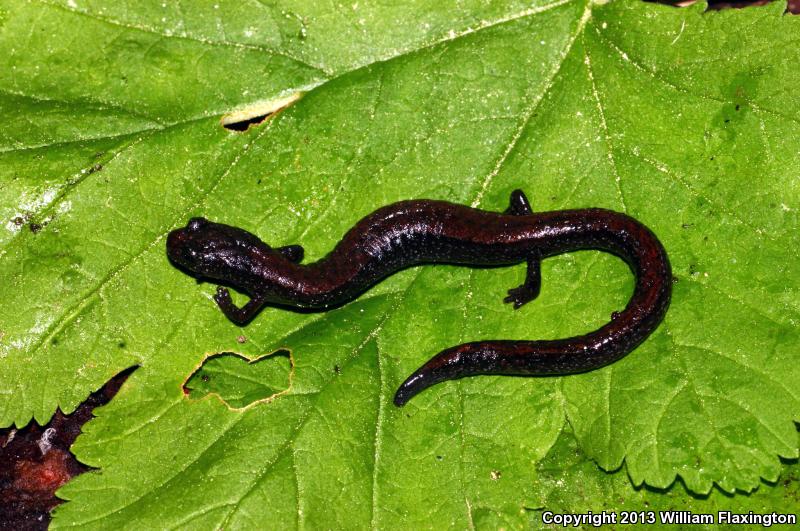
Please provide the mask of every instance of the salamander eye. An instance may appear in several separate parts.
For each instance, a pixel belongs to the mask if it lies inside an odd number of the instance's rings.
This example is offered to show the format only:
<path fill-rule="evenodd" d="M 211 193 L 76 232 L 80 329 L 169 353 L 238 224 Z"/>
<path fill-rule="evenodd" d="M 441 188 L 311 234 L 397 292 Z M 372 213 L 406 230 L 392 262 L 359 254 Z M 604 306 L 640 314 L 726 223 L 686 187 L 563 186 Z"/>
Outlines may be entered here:
<path fill-rule="evenodd" d="M 203 227 L 207 225 L 208 221 L 204 218 L 200 217 L 196 217 L 190 219 L 188 223 L 188 228 L 191 230 L 198 230 Z"/>

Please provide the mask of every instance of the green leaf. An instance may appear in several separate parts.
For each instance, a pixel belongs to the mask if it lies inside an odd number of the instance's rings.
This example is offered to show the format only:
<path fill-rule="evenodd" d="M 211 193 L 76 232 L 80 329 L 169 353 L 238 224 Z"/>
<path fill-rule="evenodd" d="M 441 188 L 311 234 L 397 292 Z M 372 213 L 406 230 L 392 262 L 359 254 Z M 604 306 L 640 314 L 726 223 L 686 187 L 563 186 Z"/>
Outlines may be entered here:
<path fill-rule="evenodd" d="M 0 70 L 0 107 L 10 119 L 0 135 L 0 214 L 6 222 L 0 237 L 0 377 L 2 425 L 46 421 L 58 406 L 68 412 L 112 375 L 133 364 L 140 367 L 73 446 L 80 460 L 101 470 L 81 476 L 59 491 L 70 502 L 58 508 L 54 525 L 193 527 L 311 526 L 316 527 L 523 527 L 535 502 L 536 464 L 553 446 L 567 416 L 581 451 L 609 471 L 625 463 L 632 483 L 668 487 L 678 474 L 692 492 L 750 490 L 781 472 L 779 457 L 798 456 L 798 312 L 798 154 L 792 143 L 800 123 L 790 92 L 800 79 L 786 53 L 799 21 L 781 16 L 782 6 L 716 13 L 630 2 L 472 3 L 389 6 L 222 2 L 184 12 L 168 3 L 6 2 L 0 3 L 0 46 L 9 67 Z M 324 255 L 353 223 L 379 206 L 405 198 L 436 198 L 502 211 L 513 188 L 526 189 L 537 210 L 599 206 L 628 212 L 650 226 L 666 244 L 678 282 L 665 323 L 634 353 L 610 367 L 580 376 L 540 379 L 485 377 L 442 383 L 398 410 L 390 398 L 404 377 L 439 350 L 470 339 L 566 337 L 596 329 L 630 296 L 633 281 L 624 263 L 599 252 L 573 253 L 544 261 L 542 295 L 516 313 L 500 302 L 506 290 L 520 283 L 523 267 L 489 270 L 441 266 L 413 268 L 389 278 L 356 301 L 335 311 L 309 315 L 268 308 L 243 330 L 226 321 L 212 301 L 213 286 L 199 284 L 168 264 L 163 237 L 195 214 L 241 226 L 276 246 L 300 243 L 310 262 Z M 292 351 L 295 372 L 287 393 L 241 410 L 184 395 L 183 385 L 209 355 L 227 351 L 255 360 L 278 350 Z M 245 134 L 230 132 L 220 126 L 221 116 L 262 114 L 304 91 L 304 97 Z M 275 383 L 287 377 L 278 364 L 264 378 Z"/>
<path fill-rule="evenodd" d="M 188 379 L 183 386 L 189 397 L 196 400 L 215 395 L 230 408 L 241 409 L 262 401 L 272 400 L 289 389 L 293 375 L 291 358 L 289 353 L 279 351 L 250 361 L 236 353 L 223 353 L 210 356 Z"/>
<path fill-rule="evenodd" d="M 615 513 L 619 523 L 622 511 L 652 512 L 656 523 L 669 522 L 667 513 L 682 511 L 688 511 L 696 515 L 712 515 L 715 523 L 720 524 L 718 511 L 727 511 L 737 514 L 746 514 L 750 511 L 763 514 L 772 513 L 795 514 L 800 486 L 800 466 L 796 461 L 785 467 L 778 483 L 762 483 L 757 491 L 748 496 L 729 494 L 715 487 L 708 495 L 699 495 L 687 492 L 684 485 L 678 483 L 668 490 L 657 489 L 650 487 L 633 487 L 624 472 L 605 473 L 598 469 L 596 465 L 580 448 L 571 429 L 567 425 L 545 459 L 537 464 L 538 474 L 534 509 L 529 513 L 531 529 L 552 529 L 541 520 L 545 511 L 561 514 Z M 731 529 L 730 525 L 692 525 L 692 529 Z M 621 529 L 643 528 L 639 525 L 614 526 Z"/>

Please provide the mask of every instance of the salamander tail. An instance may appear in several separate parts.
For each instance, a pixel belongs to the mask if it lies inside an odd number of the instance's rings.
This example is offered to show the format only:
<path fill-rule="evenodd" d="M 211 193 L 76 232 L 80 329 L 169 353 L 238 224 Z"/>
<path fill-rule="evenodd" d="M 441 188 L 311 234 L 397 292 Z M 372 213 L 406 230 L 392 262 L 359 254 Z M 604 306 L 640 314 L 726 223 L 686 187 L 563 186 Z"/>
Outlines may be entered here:
<path fill-rule="evenodd" d="M 481 359 L 482 349 L 480 343 L 467 343 L 444 350 L 432 358 L 408 377 L 398 389 L 394 397 L 394 404 L 399 407 L 403 406 L 413 397 L 427 388 L 443 381 L 482 373 L 487 369 L 485 361 Z"/>
<path fill-rule="evenodd" d="M 420 374 L 420 370 L 418 370 L 405 380 L 395 393 L 393 401 L 396 407 L 403 407 L 411 398 L 426 388 L 433 384 L 425 382 L 422 374 Z"/>
<path fill-rule="evenodd" d="M 396 392 L 393 401 L 396 406 L 401 407 L 405 405 L 409 400 L 422 391 L 435 384 L 449 378 L 443 377 L 437 379 L 423 366 L 406 379 Z"/>

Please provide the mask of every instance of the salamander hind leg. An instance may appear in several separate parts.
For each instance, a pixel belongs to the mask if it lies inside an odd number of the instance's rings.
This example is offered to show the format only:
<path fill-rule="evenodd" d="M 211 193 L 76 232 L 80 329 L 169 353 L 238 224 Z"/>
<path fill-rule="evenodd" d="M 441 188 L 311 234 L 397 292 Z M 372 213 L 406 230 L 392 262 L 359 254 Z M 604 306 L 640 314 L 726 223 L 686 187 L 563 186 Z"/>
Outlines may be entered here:
<path fill-rule="evenodd" d="M 232 300 L 228 289 L 222 286 L 218 286 L 214 299 L 217 304 L 229 320 L 240 326 L 247 324 L 260 311 L 264 304 L 263 299 L 253 297 L 247 304 L 240 308 L 235 305 Z"/>
<path fill-rule="evenodd" d="M 504 297 L 504 302 L 509 303 L 513 303 L 514 308 L 517 309 L 536 298 L 540 292 L 541 282 L 541 275 L 540 258 L 537 256 L 530 256 L 527 261 L 528 265 L 525 282 L 518 287 L 508 290 L 508 296 Z M 509 202 L 509 206 L 504 212 L 504 214 L 518 216 L 532 215 L 533 213 L 530 203 L 525 194 L 521 190 L 517 189 L 511 192 Z"/>
<path fill-rule="evenodd" d="M 509 207 L 504 212 L 504 214 L 513 215 L 531 215 L 533 212 L 529 201 L 525 195 L 521 190 L 518 189 L 511 192 L 509 203 Z"/>
<path fill-rule="evenodd" d="M 520 286 L 508 290 L 508 295 L 504 299 L 504 303 L 513 303 L 514 309 L 518 309 L 525 304 L 533 300 L 539 295 L 541 287 L 541 260 L 538 256 L 534 256 L 527 259 L 527 270 L 525 282 Z"/>

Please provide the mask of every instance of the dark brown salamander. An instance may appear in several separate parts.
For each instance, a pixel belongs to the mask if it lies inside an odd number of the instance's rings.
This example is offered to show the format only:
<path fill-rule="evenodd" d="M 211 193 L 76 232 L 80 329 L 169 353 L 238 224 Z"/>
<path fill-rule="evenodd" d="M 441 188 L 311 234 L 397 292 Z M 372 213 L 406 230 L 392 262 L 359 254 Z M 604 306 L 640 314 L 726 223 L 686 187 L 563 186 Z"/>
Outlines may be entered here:
<path fill-rule="evenodd" d="M 597 330 L 581 336 L 555 340 L 491 340 L 466 343 L 443 350 L 414 373 L 399 387 L 393 402 L 400 407 L 423 389 L 445 380 L 481 374 L 526 375 L 556 375 L 590 371 L 617 360 L 633 350 L 659 325 L 670 303 L 672 279 L 668 257 L 661 243 L 647 227 L 625 214 L 602 209 L 569 210 L 533 213 L 524 194 L 518 189 L 511 194 L 510 207 L 503 213 L 494 213 L 436 200 L 405 200 L 383 207 L 358 222 L 324 259 L 302 266 L 303 247 L 294 245 L 274 249 L 242 229 L 197 218 L 191 219 L 186 227 L 169 233 L 166 251 L 171 261 L 198 278 L 217 281 L 249 294 L 252 299 L 242 308 L 234 306 L 227 289 L 220 285 L 214 299 L 230 321 L 244 326 L 267 304 L 322 311 L 349 302 L 384 277 L 409 266 L 428 263 L 445 263 L 478 266 L 503 266 L 526 261 L 528 266 L 524 284 L 510 290 L 505 300 L 517 308 L 534 299 L 540 291 L 540 261 L 546 257 L 582 249 L 598 249 L 612 253 L 624 259 L 636 277 L 636 288 L 626 308 Z"/>

